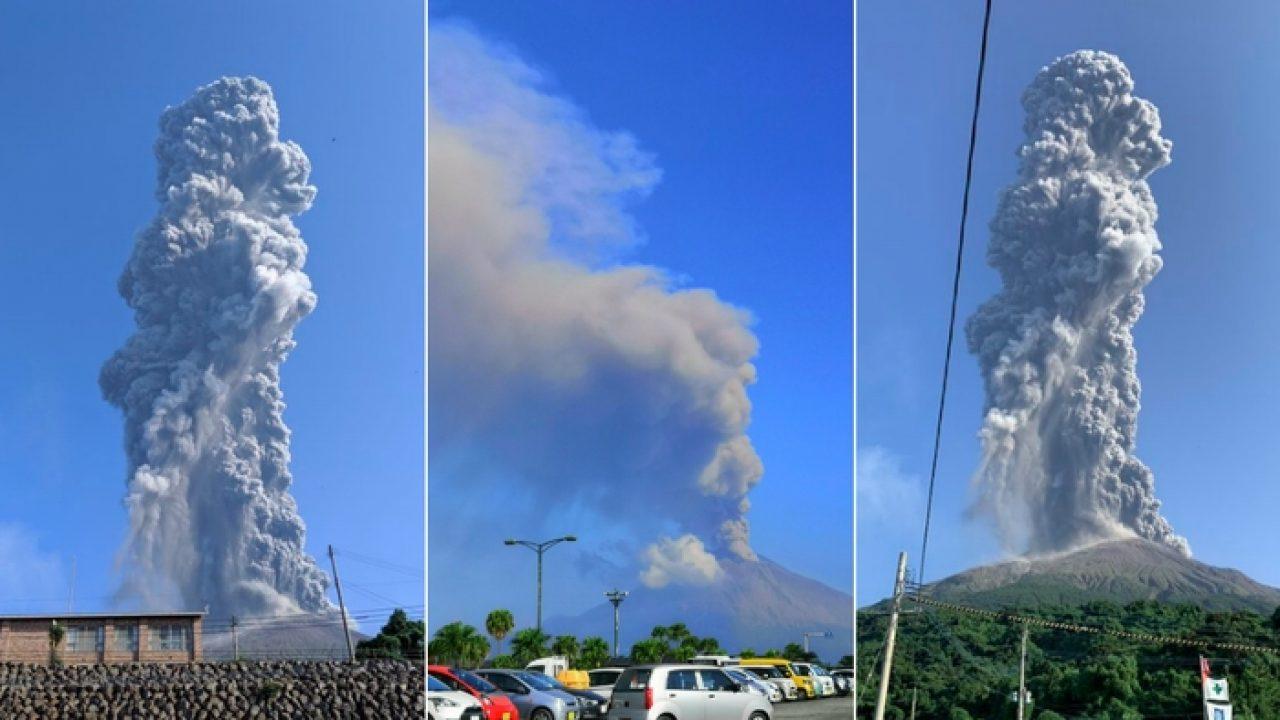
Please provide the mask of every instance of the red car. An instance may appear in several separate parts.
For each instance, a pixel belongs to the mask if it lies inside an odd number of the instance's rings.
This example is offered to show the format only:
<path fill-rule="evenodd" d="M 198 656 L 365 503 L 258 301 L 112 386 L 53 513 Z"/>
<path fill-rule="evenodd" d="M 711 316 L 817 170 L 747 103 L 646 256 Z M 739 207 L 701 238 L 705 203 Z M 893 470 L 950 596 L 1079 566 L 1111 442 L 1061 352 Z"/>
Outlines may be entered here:
<path fill-rule="evenodd" d="M 479 700 L 483 710 L 485 720 L 519 720 L 519 713 L 512 701 L 486 680 L 466 670 L 439 665 L 428 665 L 428 673 L 454 690 L 468 693 Z"/>

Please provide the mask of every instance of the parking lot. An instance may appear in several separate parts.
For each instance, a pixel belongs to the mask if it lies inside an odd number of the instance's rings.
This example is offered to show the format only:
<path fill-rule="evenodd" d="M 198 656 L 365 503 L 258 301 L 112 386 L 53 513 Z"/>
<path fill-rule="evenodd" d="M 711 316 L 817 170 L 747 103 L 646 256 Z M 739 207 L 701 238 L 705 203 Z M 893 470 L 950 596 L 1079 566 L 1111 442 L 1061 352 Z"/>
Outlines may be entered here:
<path fill-rule="evenodd" d="M 800 719 L 807 720 L 831 720 L 852 718 L 854 714 L 854 709 L 852 696 L 829 698 L 804 702 L 779 703 L 775 704 L 773 717 L 778 720 Z"/>

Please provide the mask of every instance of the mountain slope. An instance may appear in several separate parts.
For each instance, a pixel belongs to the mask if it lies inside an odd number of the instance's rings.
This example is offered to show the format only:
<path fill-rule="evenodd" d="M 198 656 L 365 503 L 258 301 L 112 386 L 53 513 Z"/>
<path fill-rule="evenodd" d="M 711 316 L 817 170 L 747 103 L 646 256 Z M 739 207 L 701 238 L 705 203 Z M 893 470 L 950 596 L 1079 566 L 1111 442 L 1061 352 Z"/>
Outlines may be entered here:
<path fill-rule="evenodd" d="M 734 652 L 748 647 L 761 652 L 772 647 L 780 649 L 788 643 L 802 643 L 802 632 L 832 631 L 833 638 L 811 638 L 810 647 L 822 657 L 833 659 L 851 652 L 853 597 L 809 578 L 797 574 L 763 557 L 756 562 L 734 559 L 721 559 L 725 577 L 710 586 L 673 585 L 657 589 L 635 588 L 621 606 L 622 653 L 626 653 L 633 642 L 648 636 L 654 626 L 684 622 L 695 635 L 716 637 L 724 648 Z M 613 607 L 605 602 L 577 616 L 552 618 L 543 625 L 549 634 L 567 633 L 602 636 L 612 643 Z"/>
<path fill-rule="evenodd" d="M 1168 547 L 1144 540 L 1131 539 L 1099 543 L 1070 553 L 1035 559 L 1018 559 L 970 569 L 928 585 L 925 593 L 937 599 L 988 608 L 1046 604 L 1075 605 L 1094 600 L 1107 600 L 1123 603 L 1141 599 L 1191 603 L 1212 611 L 1249 609 L 1269 616 L 1280 604 L 1280 589 L 1258 583 L 1238 570 L 1215 567 L 1181 555 Z"/>

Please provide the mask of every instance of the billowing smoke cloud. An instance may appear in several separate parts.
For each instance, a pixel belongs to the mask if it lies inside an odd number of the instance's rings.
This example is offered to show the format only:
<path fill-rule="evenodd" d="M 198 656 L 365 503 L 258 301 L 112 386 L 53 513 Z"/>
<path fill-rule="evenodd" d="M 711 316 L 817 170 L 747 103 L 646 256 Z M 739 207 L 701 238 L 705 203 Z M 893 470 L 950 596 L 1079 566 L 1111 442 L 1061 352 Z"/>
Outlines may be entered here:
<path fill-rule="evenodd" d="M 1008 549 L 1038 553 L 1066 550 L 1105 538 L 1138 536 L 1190 552 L 1159 512 L 1152 472 L 1134 455 L 1140 391 L 1132 329 L 1144 309 L 1143 289 L 1162 268 L 1155 225 L 1157 209 L 1146 178 L 1170 161 L 1171 142 L 1161 137 L 1157 108 L 1133 94 L 1133 80 L 1121 60 L 1104 52 L 1077 51 L 1043 68 L 1022 97 L 1027 114 L 1018 181 L 1004 190 L 991 227 L 988 263 L 1000 272 L 1003 288 L 968 320 L 969 349 L 977 355 L 986 384 L 986 415 L 981 434 L 984 455 L 976 480 L 980 495 L 974 511 L 993 519 Z"/>
<path fill-rule="evenodd" d="M 251 78 L 224 78 L 200 89 L 189 100 L 162 113 L 157 144 L 159 213 L 139 235 L 118 289 L 135 314 L 138 330 L 101 370 L 100 384 L 106 398 L 124 411 L 128 462 L 127 505 L 131 528 L 123 554 L 126 576 L 122 595 L 169 606 L 174 592 L 188 608 L 209 606 L 212 614 L 256 615 L 327 609 L 327 578 L 303 549 L 304 526 L 289 489 L 289 431 L 284 422 L 279 367 L 293 347 L 292 328 L 315 307 L 316 298 L 303 271 L 307 248 L 290 218 L 310 208 L 316 189 L 307 183 L 311 164 L 296 144 L 278 139 L 279 114 L 269 85 Z"/>
<path fill-rule="evenodd" d="M 647 566 L 640 579 L 647 587 L 660 588 L 672 583 L 695 585 L 704 585 L 716 582 L 724 573 L 715 557 L 706 550 L 702 542 L 692 534 L 686 534 L 674 539 L 664 538 L 645 550 L 644 557 Z"/>
<path fill-rule="evenodd" d="M 746 313 L 723 302 L 708 290 L 679 289 L 657 268 L 611 263 L 607 258 L 638 239 L 625 203 L 650 192 L 660 173 L 630 135 L 595 129 L 576 106 L 543 90 L 544 78 L 517 57 L 462 28 L 439 25 L 431 31 L 429 122 L 429 435 L 434 483 L 444 481 L 439 469 L 455 461 L 449 477 L 502 476 L 534 515 L 552 516 L 574 506 L 596 509 L 651 543 L 666 533 L 691 533 L 681 546 L 705 542 L 710 551 L 753 559 L 746 517 L 749 493 L 763 474 L 762 464 L 745 434 L 752 408 L 747 396 L 757 344 Z M 662 577 L 678 580 L 706 575 L 707 552 L 689 559 L 693 574 L 671 570 L 670 540 L 662 540 L 643 555 L 663 563 Z"/>

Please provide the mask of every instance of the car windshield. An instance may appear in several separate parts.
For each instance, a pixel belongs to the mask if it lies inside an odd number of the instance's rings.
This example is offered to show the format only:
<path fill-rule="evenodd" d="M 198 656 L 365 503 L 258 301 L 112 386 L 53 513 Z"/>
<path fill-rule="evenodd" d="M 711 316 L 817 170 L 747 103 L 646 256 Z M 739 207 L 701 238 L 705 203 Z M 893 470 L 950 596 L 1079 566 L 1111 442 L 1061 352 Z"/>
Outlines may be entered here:
<path fill-rule="evenodd" d="M 816 666 L 812 666 L 813 672 L 818 675 L 824 676 L 828 676 L 828 672 L 820 666 L 814 665 Z"/>
<path fill-rule="evenodd" d="M 533 673 L 521 673 L 519 678 L 535 688 L 539 690 L 552 690 L 561 689 L 561 686 L 555 680 L 544 675 Z"/>
<path fill-rule="evenodd" d="M 476 690 L 483 693 L 493 693 L 498 691 L 495 686 L 479 676 L 464 670 L 454 670 L 454 674 L 465 683 Z"/>
<path fill-rule="evenodd" d="M 434 676 L 428 676 L 428 691 L 445 692 L 449 691 L 449 687 Z"/>
<path fill-rule="evenodd" d="M 589 672 L 589 685 L 594 686 L 611 685 L 615 683 L 621 673 L 616 670 L 599 670 Z"/>
<path fill-rule="evenodd" d="M 762 677 L 775 679 L 783 677 L 780 671 L 773 667 L 765 667 L 752 667 L 748 668 L 749 671 Z"/>

